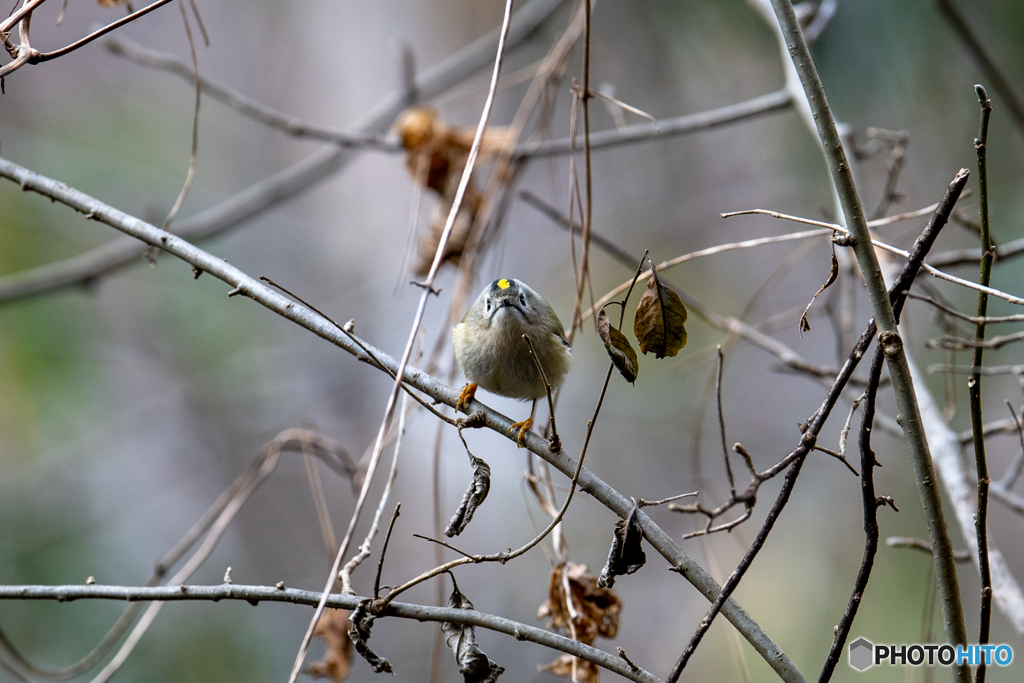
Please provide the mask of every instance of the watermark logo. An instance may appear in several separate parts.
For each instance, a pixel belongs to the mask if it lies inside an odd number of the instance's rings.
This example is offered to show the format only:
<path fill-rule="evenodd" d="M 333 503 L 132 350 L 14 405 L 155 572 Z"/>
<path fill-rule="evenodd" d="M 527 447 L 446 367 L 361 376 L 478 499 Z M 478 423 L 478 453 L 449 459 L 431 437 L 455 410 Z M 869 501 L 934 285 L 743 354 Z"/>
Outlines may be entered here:
<path fill-rule="evenodd" d="M 849 644 L 849 663 L 852 668 L 862 672 L 874 665 L 906 666 L 937 665 L 945 666 L 964 665 L 1008 666 L 1013 660 L 1013 649 L 1007 644 L 995 644 L 959 646 L 930 644 L 876 645 L 864 638 L 859 638 Z"/>

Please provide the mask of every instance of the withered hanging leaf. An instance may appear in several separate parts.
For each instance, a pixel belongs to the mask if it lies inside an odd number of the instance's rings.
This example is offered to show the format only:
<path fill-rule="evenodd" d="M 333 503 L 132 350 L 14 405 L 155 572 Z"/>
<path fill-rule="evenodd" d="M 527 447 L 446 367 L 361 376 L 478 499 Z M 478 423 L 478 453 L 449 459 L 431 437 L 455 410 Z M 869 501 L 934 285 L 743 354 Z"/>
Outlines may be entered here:
<path fill-rule="evenodd" d="M 634 321 L 634 333 L 639 343 L 640 350 L 644 353 L 653 352 L 658 359 L 675 355 L 687 344 L 687 335 L 684 325 L 687 318 L 687 311 L 677 293 L 661 284 L 655 271 L 648 281 L 646 289 L 638 305 Z"/>
<path fill-rule="evenodd" d="M 348 632 L 349 639 L 354 643 L 356 652 L 366 660 L 375 673 L 387 672 L 393 673 L 392 667 L 388 661 L 374 652 L 368 645 L 368 641 L 375 617 L 366 610 L 371 599 L 367 598 L 359 602 L 356 609 L 349 618 L 351 625 Z"/>
<path fill-rule="evenodd" d="M 646 556 L 642 548 L 643 533 L 638 519 L 639 507 L 635 506 L 627 519 L 616 521 L 612 543 L 607 562 L 597 582 L 597 587 L 613 587 L 615 576 L 632 574 L 641 568 L 646 562 Z"/>
<path fill-rule="evenodd" d="M 448 646 L 454 654 L 460 671 L 463 675 L 465 683 L 492 683 L 497 680 L 504 669 L 488 658 L 476 643 L 475 626 L 442 622 L 441 627 Z M 455 609 L 473 610 L 473 605 L 459 590 L 456 584 L 448 601 L 448 606 Z"/>
<path fill-rule="evenodd" d="M 97 0 L 99 7 L 104 8 L 108 8 L 117 6 L 127 4 L 127 0 Z"/>
<path fill-rule="evenodd" d="M 438 193 L 439 201 L 435 206 L 427 229 L 420 239 L 413 271 L 418 276 L 424 276 L 430 269 L 461 180 L 475 134 L 475 127 L 463 128 L 448 125 L 430 108 L 419 106 L 404 111 L 396 120 L 394 129 L 406 151 L 407 169 L 415 182 Z M 443 254 L 442 261 L 457 265 L 469 241 L 472 228 L 484 198 L 470 180 Z M 510 150 L 513 140 L 510 129 L 494 127 L 486 131 L 480 147 L 480 160 Z"/>
<path fill-rule="evenodd" d="M 611 326 L 608 316 L 602 308 L 599 314 L 597 323 L 599 335 L 603 341 L 608 354 L 615 366 L 623 377 L 630 383 L 635 382 L 638 374 L 638 358 L 626 336 L 617 329 Z"/>
<path fill-rule="evenodd" d="M 617 637 L 622 601 L 611 588 L 602 588 L 597 585 L 597 580 L 585 565 L 566 562 L 558 565 L 553 569 L 550 577 L 549 598 L 538 610 L 538 619 L 547 619 L 548 626 L 560 630 L 567 635 L 574 635 L 577 641 L 591 645 L 597 637 L 612 638 Z M 599 671 L 596 666 L 568 655 L 563 655 L 541 669 L 559 676 L 571 677 L 575 663 L 576 680 L 597 683 Z"/>
<path fill-rule="evenodd" d="M 547 619 L 549 626 L 566 632 L 571 618 L 578 642 L 590 644 L 599 636 L 613 639 L 617 634 L 622 603 L 615 591 L 597 586 L 597 579 L 589 570 L 586 565 L 567 562 L 557 565 L 551 572 L 548 600 L 542 604 L 538 612 L 538 619 Z M 565 588 L 567 584 L 573 608 L 570 613 Z"/>
<path fill-rule="evenodd" d="M 807 317 L 808 313 L 816 298 L 837 280 L 839 269 L 839 265 L 835 250 L 835 244 L 833 241 L 832 250 L 830 272 L 827 280 L 814 295 L 802 314 L 799 325 L 799 330 L 802 338 L 803 333 L 811 330 Z"/>
<path fill-rule="evenodd" d="M 461 534 L 471 520 L 476 510 L 484 501 L 489 491 L 490 483 L 490 468 L 485 461 L 470 454 L 471 465 L 473 469 L 473 481 L 463 498 L 456 512 L 451 519 L 444 533 L 449 538 Z"/>
<path fill-rule="evenodd" d="M 327 609 L 323 614 L 318 622 L 312 636 L 323 638 L 325 649 L 324 657 L 321 661 L 313 663 L 308 669 L 308 673 L 315 678 L 329 678 L 337 683 L 344 680 L 348 677 L 351 666 L 351 646 L 348 634 L 349 611 L 341 609 Z"/>

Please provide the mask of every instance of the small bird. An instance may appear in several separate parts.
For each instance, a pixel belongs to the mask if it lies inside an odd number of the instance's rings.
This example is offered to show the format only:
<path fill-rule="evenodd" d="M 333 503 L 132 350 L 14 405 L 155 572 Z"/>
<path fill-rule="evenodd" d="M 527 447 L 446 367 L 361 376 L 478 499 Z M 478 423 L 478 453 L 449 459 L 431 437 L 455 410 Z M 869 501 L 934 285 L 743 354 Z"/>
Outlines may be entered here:
<path fill-rule="evenodd" d="M 451 334 L 455 356 L 469 383 L 463 389 L 456 407 L 457 411 L 473 398 L 479 386 L 494 394 L 522 400 L 533 400 L 530 417 L 523 422 L 515 423 L 510 431 L 519 430 L 517 442 L 521 448 L 524 435 L 532 426 L 537 400 L 546 395 L 546 385 L 537 367 L 538 362 L 553 390 L 560 386 L 571 365 L 571 351 L 562 325 L 551 306 L 536 292 L 519 280 L 502 278 L 485 287 Z M 528 336 L 538 358 L 535 363 L 524 335 Z"/>

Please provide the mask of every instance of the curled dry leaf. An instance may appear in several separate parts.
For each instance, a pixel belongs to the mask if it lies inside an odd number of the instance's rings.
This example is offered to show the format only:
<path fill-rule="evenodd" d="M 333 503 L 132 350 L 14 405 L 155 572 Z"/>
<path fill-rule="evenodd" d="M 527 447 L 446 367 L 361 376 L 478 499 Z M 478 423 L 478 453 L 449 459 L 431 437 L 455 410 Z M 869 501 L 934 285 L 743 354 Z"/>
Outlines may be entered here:
<path fill-rule="evenodd" d="M 602 308 L 598 317 L 598 332 L 613 363 L 623 377 L 630 383 L 635 382 L 638 374 L 638 359 L 636 353 L 629 342 L 626 336 L 617 329 L 611 326 L 608 316 Z"/>
<path fill-rule="evenodd" d="M 430 223 L 418 246 L 414 270 L 416 276 L 423 276 L 429 271 L 449 213 L 454 202 L 460 180 L 465 168 L 476 129 L 449 126 L 432 109 L 425 107 L 413 107 L 402 113 L 397 119 L 394 127 L 406 152 L 406 166 L 414 181 L 434 191 L 439 198 L 431 217 Z M 441 262 L 450 262 L 457 265 L 468 242 L 475 218 L 482 204 L 482 196 L 471 180 L 467 188 Z M 481 144 L 480 157 L 485 158 L 510 148 L 510 137 L 507 129 L 492 129 L 487 131 Z"/>
<path fill-rule="evenodd" d="M 622 604 L 621 600 L 613 590 L 598 586 L 597 580 L 585 565 L 566 562 L 558 565 L 552 570 L 549 589 L 549 599 L 542 604 L 538 612 L 538 618 L 547 620 L 548 626 L 560 630 L 581 643 L 590 644 L 598 637 L 613 638 L 617 635 Z M 541 668 L 560 676 L 571 676 L 575 665 L 576 680 L 596 683 L 598 676 L 598 668 L 584 661 L 565 655 Z"/>
<path fill-rule="evenodd" d="M 476 510 L 484 501 L 489 491 L 490 483 L 490 468 L 485 461 L 470 454 L 471 465 L 473 469 L 473 481 L 463 498 L 456 512 L 451 519 L 444 533 L 450 538 L 460 534 L 466 527 L 471 520 Z"/>
<path fill-rule="evenodd" d="M 348 632 L 349 639 L 354 643 L 356 652 L 366 660 L 375 673 L 393 673 L 392 667 L 388 661 L 378 655 L 368 646 L 368 642 L 375 617 L 366 610 L 371 599 L 367 598 L 360 602 L 349 618 L 351 625 Z"/>
<path fill-rule="evenodd" d="M 803 335 L 803 332 L 810 331 L 810 326 L 807 317 L 808 313 L 816 298 L 837 280 L 839 269 L 839 265 L 835 250 L 835 244 L 833 241 L 832 248 L 830 272 L 827 280 L 814 295 L 802 314 L 799 325 L 800 334 Z"/>
<path fill-rule="evenodd" d="M 344 680 L 348 677 L 351 666 L 351 646 L 348 634 L 349 628 L 349 611 L 341 609 L 327 609 L 320 618 L 313 633 L 314 637 L 320 637 L 324 639 L 325 653 L 322 660 L 312 664 L 309 668 L 308 673 L 315 678 L 329 678 L 337 683 Z"/>
<path fill-rule="evenodd" d="M 127 4 L 127 0 L 97 0 L 98 4 L 101 8 L 108 8 Z"/>
<path fill-rule="evenodd" d="M 659 281 L 656 270 L 648 281 L 646 289 L 638 305 L 634 321 L 634 333 L 639 343 L 640 350 L 646 354 L 652 351 L 658 359 L 668 356 L 674 356 L 687 344 L 687 335 L 684 325 L 687 318 L 687 311 L 678 295 Z"/>
<path fill-rule="evenodd" d="M 616 521 L 612 543 L 607 562 L 597 582 L 597 587 L 613 587 L 615 576 L 632 574 L 641 568 L 646 562 L 646 556 L 642 548 L 643 533 L 638 520 L 639 506 L 634 506 L 633 510 L 627 519 Z"/>
<path fill-rule="evenodd" d="M 475 626 L 442 622 L 441 627 L 448 646 L 454 654 L 460 671 L 463 675 L 465 683 L 492 683 L 497 680 L 504 669 L 488 658 L 476 643 Z M 473 606 L 469 599 L 464 596 L 455 585 L 447 606 L 456 609 L 472 610 Z"/>

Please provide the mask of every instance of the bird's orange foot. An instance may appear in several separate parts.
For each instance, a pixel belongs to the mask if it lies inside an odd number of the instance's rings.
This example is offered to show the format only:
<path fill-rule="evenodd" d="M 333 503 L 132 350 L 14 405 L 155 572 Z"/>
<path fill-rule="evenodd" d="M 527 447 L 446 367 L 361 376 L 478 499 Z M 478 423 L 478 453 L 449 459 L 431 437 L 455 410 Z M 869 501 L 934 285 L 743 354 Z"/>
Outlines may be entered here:
<path fill-rule="evenodd" d="M 524 448 L 523 440 L 525 433 L 530 430 L 533 424 L 533 418 L 531 415 L 527 420 L 513 424 L 509 431 L 510 434 L 518 429 L 517 443 L 519 448 Z"/>
<path fill-rule="evenodd" d="M 458 412 L 463 409 L 468 403 L 471 400 L 475 397 L 475 393 L 478 387 L 476 383 L 469 383 L 463 387 L 455 408 L 457 413 Z"/>

